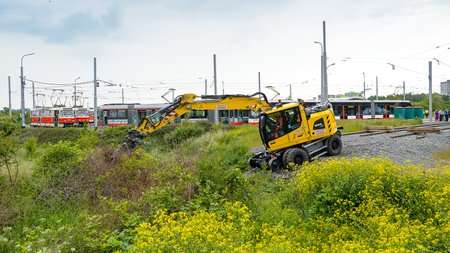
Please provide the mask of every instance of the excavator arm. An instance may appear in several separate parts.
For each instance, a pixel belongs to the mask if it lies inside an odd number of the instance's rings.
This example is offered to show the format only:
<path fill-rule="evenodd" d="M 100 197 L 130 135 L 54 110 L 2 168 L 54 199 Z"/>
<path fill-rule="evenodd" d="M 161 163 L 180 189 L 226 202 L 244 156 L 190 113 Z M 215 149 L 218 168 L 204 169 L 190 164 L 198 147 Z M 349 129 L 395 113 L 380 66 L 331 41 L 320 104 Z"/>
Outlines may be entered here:
<path fill-rule="evenodd" d="M 125 140 L 124 144 L 129 150 L 133 150 L 137 146 L 141 144 L 144 137 L 156 131 L 190 111 L 195 110 L 252 110 L 256 112 L 268 110 L 271 106 L 265 94 L 260 92 L 258 92 L 251 95 L 207 95 L 198 97 L 196 94 L 184 94 L 177 97 L 174 102 L 163 108 L 162 108 L 153 114 L 145 117 L 135 128 L 129 131 L 129 135 Z"/>

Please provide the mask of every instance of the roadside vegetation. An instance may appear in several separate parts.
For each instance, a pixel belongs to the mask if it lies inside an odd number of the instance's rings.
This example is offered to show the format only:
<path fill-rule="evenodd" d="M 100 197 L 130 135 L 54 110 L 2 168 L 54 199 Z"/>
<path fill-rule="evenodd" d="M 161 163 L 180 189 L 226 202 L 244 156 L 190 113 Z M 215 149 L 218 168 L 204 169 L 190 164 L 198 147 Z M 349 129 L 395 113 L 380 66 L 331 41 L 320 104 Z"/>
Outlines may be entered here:
<path fill-rule="evenodd" d="M 434 157 L 442 161 L 444 161 L 450 163 L 450 147 L 449 149 L 439 152 L 434 153 Z"/>
<path fill-rule="evenodd" d="M 400 251 L 423 252 L 446 252 L 450 235 L 450 166 L 444 165 L 428 170 L 412 165 L 397 165 L 385 159 L 329 159 L 309 164 L 294 172 L 275 173 L 265 170 L 256 171 L 248 169 L 249 148 L 260 145 L 257 127 L 215 126 L 208 122 L 184 123 L 166 128 L 145 139 L 144 144 L 130 154 L 120 146 L 127 132 L 127 128 L 111 128 L 98 132 L 85 129 L 74 129 L 59 135 L 56 129 L 21 129 L 14 120 L 2 118 L 0 123 L 0 252 L 241 252 Z M 438 156 L 449 157 L 446 152 Z"/>

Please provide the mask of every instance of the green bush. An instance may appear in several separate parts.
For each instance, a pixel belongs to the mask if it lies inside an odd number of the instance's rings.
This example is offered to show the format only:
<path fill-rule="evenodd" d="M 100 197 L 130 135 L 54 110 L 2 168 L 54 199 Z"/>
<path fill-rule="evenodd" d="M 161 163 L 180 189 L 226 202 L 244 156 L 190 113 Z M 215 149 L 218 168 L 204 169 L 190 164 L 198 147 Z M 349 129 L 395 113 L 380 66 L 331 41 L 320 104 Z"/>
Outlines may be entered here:
<path fill-rule="evenodd" d="M 95 148 L 99 143 L 99 138 L 95 131 L 85 129 L 85 130 L 82 131 L 80 136 L 78 140 L 77 141 L 78 146 L 82 149 L 85 150 L 91 150 Z"/>
<path fill-rule="evenodd" d="M 37 150 L 37 139 L 35 137 L 31 137 L 27 139 L 23 145 L 26 152 L 26 154 L 28 158 L 32 158 L 35 154 Z"/>
<path fill-rule="evenodd" d="M 209 132 L 213 130 L 214 129 L 214 125 L 211 121 L 207 120 L 201 120 L 194 123 L 204 130 L 202 131 L 205 132 Z"/>
<path fill-rule="evenodd" d="M 186 121 L 184 121 L 179 125 L 175 128 L 176 129 L 163 137 L 165 143 L 171 147 L 175 147 L 184 141 L 188 139 L 193 137 L 197 137 L 204 133 L 205 131 L 200 125 Z"/>
<path fill-rule="evenodd" d="M 99 139 L 109 144 L 117 145 L 121 145 L 126 137 L 128 136 L 128 132 L 131 128 L 127 126 L 120 126 L 116 127 L 112 127 L 104 129 L 99 131 Z"/>
<path fill-rule="evenodd" d="M 0 169 L 5 168 L 7 176 L 11 185 L 15 183 L 18 177 L 19 169 L 16 155 L 17 155 L 18 146 L 17 142 L 14 137 L 8 136 L 4 136 L 0 135 Z"/>
<path fill-rule="evenodd" d="M 0 119 L 0 135 L 2 135 L 6 136 L 10 135 L 19 128 L 19 124 L 13 120 L 15 119 L 14 118 L 7 116 L 1 116 Z"/>
<path fill-rule="evenodd" d="M 34 176 L 43 178 L 47 182 L 53 185 L 56 185 L 63 181 L 67 177 L 78 169 L 80 169 L 76 167 L 80 164 L 82 158 L 80 150 L 73 142 L 61 142 L 51 145 L 45 149 L 42 155 L 39 159 L 36 167 L 34 170 Z"/>
<path fill-rule="evenodd" d="M 161 163 L 153 162 L 153 169 L 151 176 L 152 185 L 143 190 L 144 192 L 139 202 L 140 205 L 147 206 L 147 210 L 153 211 L 159 209 L 165 209 L 171 211 L 180 210 L 186 207 L 194 199 L 198 192 L 199 181 L 197 174 L 197 170 L 190 160 L 187 158 L 177 156 L 177 158 L 168 160 Z"/>
<path fill-rule="evenodd" d="M 243 175 L 243 171 L 247 166 L 247 160 L 249 156 L 248 148 L 236 138 L 236 134 L 232 132 L 227 132 L 219 140 L 208 149 L 198 163 L 199 172 L 199 176 L 202 188 L 213 190 L 205 193 L 213 195 L 219 194 L 221 197 L 231 201 L 238 200 L 244 200 L 248 197 L 247 189 L 248 185 L 247 178 Z"/>
<path fill-rule="evenodd" d="M 21 142 L 25 142 L 28 138 L 33 137 L 37 138 L 37 144 L 52 143 L 56 143 L 60 141 L 77 141 L 80 137 L 84 129 L 78 128 L 25 128 L 18 131 L 18 135 L 21 141 Z"/>

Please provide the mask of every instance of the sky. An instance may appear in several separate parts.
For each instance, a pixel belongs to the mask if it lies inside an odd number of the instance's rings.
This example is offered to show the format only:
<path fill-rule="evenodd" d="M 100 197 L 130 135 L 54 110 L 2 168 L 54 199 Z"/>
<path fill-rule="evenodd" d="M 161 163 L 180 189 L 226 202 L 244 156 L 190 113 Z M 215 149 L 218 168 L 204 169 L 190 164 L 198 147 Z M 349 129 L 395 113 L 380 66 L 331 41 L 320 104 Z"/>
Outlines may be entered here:
<path fill-rule="evenodd" d="M 316 0 L 312 1 L 300 0 L 108 0 L 0 0 L 0 108 L 8 106 L 8 75 L 11 79 L 12 108 L 20 108 L 20 68 L 22 58 L 25 80 L 25 103 L 27 108 L 33 107 L 32 80 L 35 88 L 35 105 L 50 105 L 58 100 L 69 106 L 73 105 L 74 83 L 84 106 L 93 106 L 94 57 L 97 64 L 98 104 L 122 103 L 122 89 L 125 103 L 164 103 L 162 95 L 172 88 L 174 96 L 186 93 L 205 94 L 205 78 L 207 82 L 207 94 L 214 94 L 213 54 L 217 57 L 217 94 L 252 94 L 258 91 L 258 71 L 261 77 L 261 91 L 273 99 L 277 94 L 266 86 L 272 86 L 280 95 L 276 98 L 293 98 L 312 99 L 320 94 L 322 47 L 313 41 L 323 42 L 323 21 L 326 21 L 326 44 L 329 95 L 351 92 L 362 92 L 366 83 L 366 97 L 376 94 L 376 80 L 378 76 L 378 95 L 404 92 L 401 87 L 405 81 L 406 93 L 428 93 L 428 80 L 429 62 L 432 62 L 433 92 L 439 92 L 440 82 L 450 79 L 450 35 L 448 27 L 450 23 L 450 0 Z M 165 96 L 169 100 L 173 99 L 171 93 Z M 35 55 L 22 57 L 30 52 Z"/>

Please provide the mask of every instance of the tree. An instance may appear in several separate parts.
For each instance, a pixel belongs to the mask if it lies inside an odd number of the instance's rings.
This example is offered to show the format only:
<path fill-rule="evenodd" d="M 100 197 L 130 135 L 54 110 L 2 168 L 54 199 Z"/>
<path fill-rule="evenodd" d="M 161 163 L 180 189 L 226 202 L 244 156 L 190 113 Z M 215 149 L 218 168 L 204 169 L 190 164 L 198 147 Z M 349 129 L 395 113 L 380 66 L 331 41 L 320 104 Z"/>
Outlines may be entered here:
<path fill-rule="evenodd" d="M 9 115 L 9 108 L 7 107 L 3 107 L 3 111 L 0 111 L 0 115 Z"/>
<path fill-rule="evenodd" d="M 9 179 L 10 184 L 12 185 L 16 182 L 18 175 L 18 162 L 16 156 L 16 155 L 18 148 L 17 142 L 11 137 L 8 137 L 0 135 L 0 168 L 2 167 L 6 167 L 7 172 Z"/>

